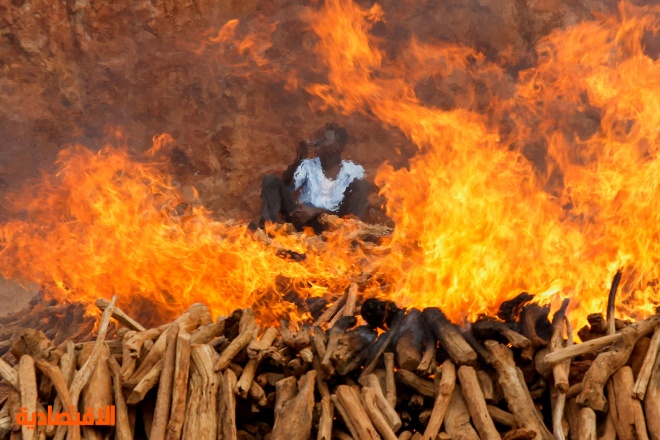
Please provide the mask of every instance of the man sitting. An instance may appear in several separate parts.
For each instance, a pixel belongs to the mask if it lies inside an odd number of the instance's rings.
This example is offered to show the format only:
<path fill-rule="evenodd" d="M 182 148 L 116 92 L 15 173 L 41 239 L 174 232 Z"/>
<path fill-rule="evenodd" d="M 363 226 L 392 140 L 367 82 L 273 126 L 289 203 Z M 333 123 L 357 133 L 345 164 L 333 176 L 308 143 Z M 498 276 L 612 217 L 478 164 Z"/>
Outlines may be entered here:
<path fill-rule="evenodd" d="M 346 130 L 335 123 L 329 123 L 317 135 L 312 142 L 303 141 L 299 143 L 296 159 L 280 177 L 269 174 L 263 178 L 261 197 L 262 201 L 261 222 L 269 221 L 274 222 L 278 221 L 278 215 L 282 214 L 284 220 L 291 222 L 299 229 L 305 226 L 312 226 L 316 232 L 323 230 L 317 219 L 320 214 L 329 213 L 341 216 L 352 215 L 358 218 L 362 218 L 367 207 L 370 185 L 365 179 L 365 171 L 363 167 L 350 161 L 342 160 L 342 156 L 348 137 Z"/>

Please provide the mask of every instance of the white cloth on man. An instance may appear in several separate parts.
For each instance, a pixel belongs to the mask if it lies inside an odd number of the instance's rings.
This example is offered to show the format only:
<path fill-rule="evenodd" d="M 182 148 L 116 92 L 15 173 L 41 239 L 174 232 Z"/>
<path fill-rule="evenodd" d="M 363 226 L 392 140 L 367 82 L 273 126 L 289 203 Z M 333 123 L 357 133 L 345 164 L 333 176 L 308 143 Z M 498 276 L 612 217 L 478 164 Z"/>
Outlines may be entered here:
<path fill-rule="evenodd" d="M 294 174 L 294 187 L 296 190 L 301 189 L 299 197 L 299 202 L 305 205 L 311 205 L 318 208 L 326 209 L 332 211 L 337 211 L 344 197 L 346 189 L 356 179 L 363 179 L 365 176 L 365 171 L 363 167 L 350 161 L 342 161 L 340 170 L 336 179 L 329 179 L 324 174 L 319 157 L 311 159 L 304 159 L 297 168 Z"/>

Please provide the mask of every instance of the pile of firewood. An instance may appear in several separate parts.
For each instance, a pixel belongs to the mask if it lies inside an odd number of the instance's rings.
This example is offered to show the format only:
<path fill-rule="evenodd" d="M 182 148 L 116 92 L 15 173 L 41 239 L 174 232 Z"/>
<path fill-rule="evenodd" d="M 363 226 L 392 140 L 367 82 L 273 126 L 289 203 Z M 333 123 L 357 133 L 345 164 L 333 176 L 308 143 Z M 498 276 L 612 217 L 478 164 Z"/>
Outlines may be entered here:
<path fill-rule="evenodd" d="M 375 299 L 361 300 L 355 284 L 332 304 L 309 300 L 315 321 L 293 329 L 284 321 L 280 328 L 260 328 L 250 308 L 213 321 L 207 306 L 195 304 L 173 322 L 147 330 L 108 300 L 96 301 L 103 313 L 95 341 L 57 346 L 43 331 L 26 329 L 10 348 L 17 365 L 0 360 L 0 377 L 10 386 L 6 398 L 0 398 L 0 438 L 32 438 L 203 439 L 411 439 L 655 439 L 660 438 L 660 367 L 657 355 L 660 344 L 660 332 L 655 331 L 660 315 L 633 324 L 604 319 L 601 315 L 589 316 L 590 325 L 577 332 L 585 343 L 574 344 L 566 315 L 568 299 L 549 320 L 549 310 L 533 302 L 527 293 L 503 304 L 497 318 L 483 318 L 464 329 L 451 324 L 439 308 L 402 310 L 392 303 Z M 114 405 L 114 427 L 100 423 L 20 425 L 20 415 L 67 411 L 88 412 L 99 423 L 95 410 Z"/>

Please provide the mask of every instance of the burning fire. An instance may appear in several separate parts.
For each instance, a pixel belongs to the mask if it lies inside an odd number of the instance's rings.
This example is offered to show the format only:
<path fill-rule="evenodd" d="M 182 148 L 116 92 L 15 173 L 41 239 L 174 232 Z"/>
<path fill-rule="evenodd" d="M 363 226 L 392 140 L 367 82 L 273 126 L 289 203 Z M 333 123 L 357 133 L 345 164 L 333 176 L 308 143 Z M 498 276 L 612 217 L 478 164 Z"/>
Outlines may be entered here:
<path fill-rule="evenodd" d="M 616 309 L 620 318 L 646 316 L 660 300 L 660 155 L 660 60 L 650 58 L 641 42 L 645 32 L 659 32 L 660 7 L 621 6 L 618 14 L 555 31 L 537 44 L 538 64 L 520 72 L 515 80 L 505 69 L 471 48 L 454 45 L 434 46 L 412 40 L 396 59 L 385 55 L 383 45 L 369 34 L 374 23 L 388 19 L 377 5 L 367 11 L 346 0 L 326 0 L 322 9 L 305 16 L 317 36 L 317 51 L 327 68 L 327 83 L 307 84 L 287 76 L 287 86 L 303 85 L 323 106 L 348 114 L 360 112 L 403 132 L 420 148 L 407 168 L 396 169 L 385 163 L 375 179 L 387 201 L 387 211 L 396 224 L 392 238 L 381 244 L 356 243 L 349 228 L 317 237 L 294 238 L 272 228 L 275 244 L 261 241 L 242 224 L 215 221 L 204 208 L 185 207 L 164 159 L 173 141 L 166 135 L 157 137 L 151 150 L 137 157 L 124 148 L 106 147 L 96 154 L 78 145 L 61 151 L 56 175 L 43 175 L 41 182 L 11 199 L 12 220 L 0 225 L 0 258 L 5 276 L 42 283 L 58 299 L 88 302 L 117 293 L 120 306 L 135 313 L 154 302 L 162 320 L 180 312 L 195 301 L 205 302 L 217 315 L 253 305 L 265 322 L 284 316 L 301 319 L 295 305 L 285 300 L 294 291 L 299 297 L 336 296 L 358 280 L 365 296 L 388 297 L 405 306 L 440 306 L 456 323 L 495 312 L 500 303 L 525 290 L 556 306 L 564 297 L 572 297 L 574 326 L 582 322 L 588 313 L 604 311 L 611 280 L 619 268 L 625 271 Z M 450 111 L 426 105 L 415 94 L 416 83 L 434 74 L 472 88 Z M 242 39 L 239 50 L 265 68 L 270 44 L 254 37 Z M 232 21 L 207 43 L 216 45 L 232 38 L 238 22 Z M 296 262 L 278 255 L 279 248 L 306 254 L 306 260 Z"/>

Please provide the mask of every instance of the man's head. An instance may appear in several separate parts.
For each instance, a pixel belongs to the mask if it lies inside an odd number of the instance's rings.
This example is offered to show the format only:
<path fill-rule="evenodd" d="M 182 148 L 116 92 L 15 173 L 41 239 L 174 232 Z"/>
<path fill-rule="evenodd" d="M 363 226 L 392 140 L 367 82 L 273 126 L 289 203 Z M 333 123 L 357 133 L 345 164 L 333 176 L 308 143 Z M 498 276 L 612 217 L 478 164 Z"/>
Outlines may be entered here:
<path fill-rule="evenodd" d="M 329 158 L 335 156 L 340 158 L 348 139 L 347 131 L 336 123 L 329 123 L 315 135 L 313 145 L 318 148 L 317 155 L 322 158 L 324 157 Z"/>

